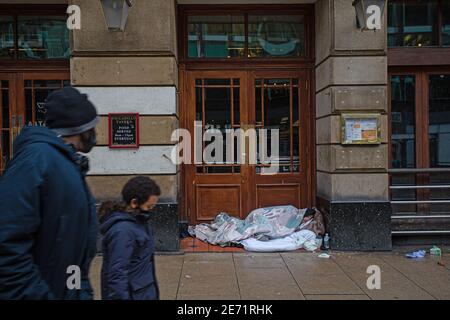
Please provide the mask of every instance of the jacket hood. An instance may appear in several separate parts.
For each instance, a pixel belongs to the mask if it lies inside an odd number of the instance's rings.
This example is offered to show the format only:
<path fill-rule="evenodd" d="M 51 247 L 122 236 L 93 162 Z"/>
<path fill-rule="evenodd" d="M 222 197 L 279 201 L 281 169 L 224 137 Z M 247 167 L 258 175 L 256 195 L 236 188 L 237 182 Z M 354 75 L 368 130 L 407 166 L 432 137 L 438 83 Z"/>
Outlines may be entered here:
<path fill-rule="evenodd" d="M 64 140 L 58 137 L 56 133 L 46 127 L 36 126 L 28 126 L 23 128 L 20 134 L 14 142 L 14 157 L 22 151 L 24 147 L 34 143 L 46 143 L 52 146 L 57 149 L 64 154 L 70 159 L 74 159 L 75 152 L 74 148 L 64 142 Z"/>
<path fill-rule="evenodd" d="M 101 223 L 100 228 L 101 234 L 106 234 L 111 227 L 118 222 L 123 221 L 137 222 L 136 218 L 131 215 L 131 214 L 123 212 L 114 212 L 112 213 L 107 215 L 101 219 Z"/>

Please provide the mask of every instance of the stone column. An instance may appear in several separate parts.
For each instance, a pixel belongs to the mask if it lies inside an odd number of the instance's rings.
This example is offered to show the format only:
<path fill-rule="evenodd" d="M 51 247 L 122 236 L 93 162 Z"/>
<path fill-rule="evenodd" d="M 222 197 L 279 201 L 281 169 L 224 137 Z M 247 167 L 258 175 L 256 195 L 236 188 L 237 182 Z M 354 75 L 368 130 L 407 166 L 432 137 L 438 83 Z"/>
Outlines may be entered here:
<path fill-rule="evenodd" d="M 87 93 L 96 106 L 101 117 L 101 121 L 98 127 L 98 146 L 90 153 L 91 169 L 88 181 L 94 194 L 99 202 L 105 199 L 119 199 L 121 188 L 127 180 L 136 175 L 148 175 L 156 181 L 162 189 L 161 202 L 158 207 L 158 213 L 153 216 L 157 250 L 178 250 L 178 241 L 177 168 L 170 160 L 171 151 L 173 144 L 170 139 L 173 130 L 178 127 L 177 95 L 178 75 L 176 36 L 176 0 L 135 0 L 129 12 L 125 32 L 108 31 L 100 1 L 86 0 L 69 0 L 70 4 L 78 5 L 81 9 L 81 30 L 74 31 L 72 39 L 73 53 L 71 60 L 71 83 L 83 92 Z M 135 150 L 113 150 L 108 148 L 108 113 L 128 113 L 130 112 L 140 113 L 140 148 Z"/>
<path fill-rule="evenodd" d="M 317 166 L 317 204 L 325 212 L 331 239 L 331 248 L 337 250 L 391 250 L 390 209 L 388 190 L 388 142 L 387 89 L 387 54 L 386 15 L 383 19 L 381 31 L 360 31 L 356 25 L 356 14 L 351 0 L 318 0 L 315 5 L 316 15 L 316 140 Z M 373 146 L 341 146 L 341 124 L 340 115 L 345 112 L 381 112 L 382 131 L 382 144 Z"/>

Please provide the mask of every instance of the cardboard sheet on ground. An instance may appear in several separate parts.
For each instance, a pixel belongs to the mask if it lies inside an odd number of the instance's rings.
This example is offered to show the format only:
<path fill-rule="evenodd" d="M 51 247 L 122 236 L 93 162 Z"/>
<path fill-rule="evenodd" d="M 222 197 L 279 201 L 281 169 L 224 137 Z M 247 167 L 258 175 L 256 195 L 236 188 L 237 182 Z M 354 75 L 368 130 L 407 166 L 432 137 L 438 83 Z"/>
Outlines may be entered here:
<path fill-rule="evenodd" d="M 304 216 L 307 209 L 298 209 L 293 206 L 278 206 L 272 207 L 256 209 L 251 212 L 245 220 L 238 219 L 223 212 L 217 215 L 212 224 L 200 224 L 194 227 L 189 227 L 189 233 L 201 240 L 211 244 L 225 246 L 231 243 L 239 243 L 244 240 L 251 238 L 255 240 L 266 241 L 273 239 L 278 239 L 286 237 L 301 229 L 301 224 Z"/>

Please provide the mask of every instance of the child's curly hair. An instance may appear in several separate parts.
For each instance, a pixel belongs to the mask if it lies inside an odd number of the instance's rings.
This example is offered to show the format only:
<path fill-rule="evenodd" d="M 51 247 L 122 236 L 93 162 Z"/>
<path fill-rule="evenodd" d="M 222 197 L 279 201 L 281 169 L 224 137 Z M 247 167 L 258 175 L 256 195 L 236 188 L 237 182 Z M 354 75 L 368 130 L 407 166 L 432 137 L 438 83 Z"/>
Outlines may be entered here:
<path fill-rule="evenodd" d="M 98 211 L 99 218 L 101 220 L 105 217 L 114 212 L 124 212 L 130 204 L 133 199 L 137 199 L 138 205 L 141 205 L 148 201 L 150 196 L 160 196 L 161 192 L 160 187 L 151 179 L 147 177 L 143 176 L 138 176 L 129 180 L 124 186 L 121 193 L 122 195 L 122 201 L 106 201 L 102 203 Z"/>
<path fill-rule="evenodd" d="M 138 176 L 129 180 L 125 185 L 122 190 L 122 198 L 125 203 L 129 205 L 133 199 L 137 199 L 138 204 L 141 205 L 148 201 L 150 196 L 160 196 L 161 192 L 159 186 L 151 179 L 147 177 L 143 176 Z"/>

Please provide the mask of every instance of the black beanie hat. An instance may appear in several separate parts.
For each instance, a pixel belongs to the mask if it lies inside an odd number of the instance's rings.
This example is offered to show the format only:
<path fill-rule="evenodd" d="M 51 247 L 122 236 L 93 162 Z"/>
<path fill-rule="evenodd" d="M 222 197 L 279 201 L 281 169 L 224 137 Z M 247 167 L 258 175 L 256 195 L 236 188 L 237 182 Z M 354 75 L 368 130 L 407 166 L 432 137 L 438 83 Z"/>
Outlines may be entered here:
<path fill-rule="evenodd" d="M 69 86 L 53 92 L 48 96 L 45 103 L 46 113 L 46 126 L 61 136 L 70 136 L 79 134 L 87 131 L 95 127 L 99 120 L 96 109 L 92 103 L 88 99 L 87 95 L 81 93 L 76 89 Z"/>

